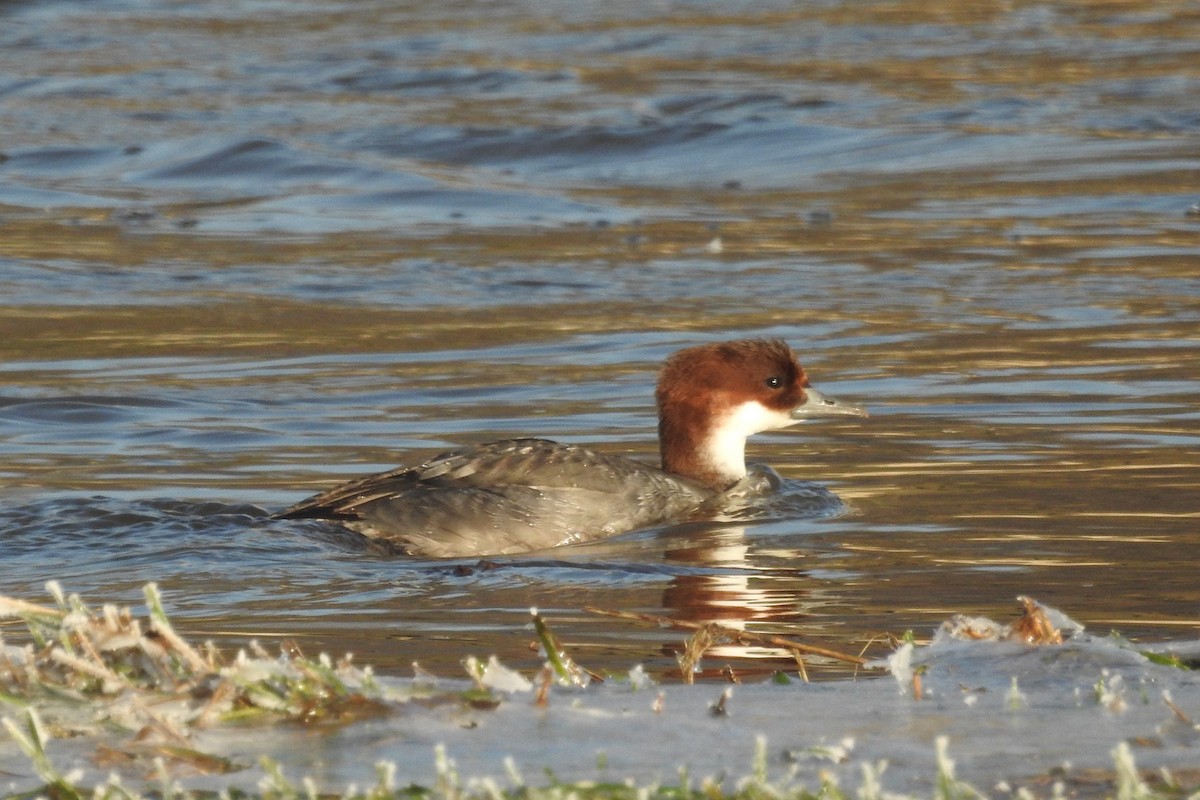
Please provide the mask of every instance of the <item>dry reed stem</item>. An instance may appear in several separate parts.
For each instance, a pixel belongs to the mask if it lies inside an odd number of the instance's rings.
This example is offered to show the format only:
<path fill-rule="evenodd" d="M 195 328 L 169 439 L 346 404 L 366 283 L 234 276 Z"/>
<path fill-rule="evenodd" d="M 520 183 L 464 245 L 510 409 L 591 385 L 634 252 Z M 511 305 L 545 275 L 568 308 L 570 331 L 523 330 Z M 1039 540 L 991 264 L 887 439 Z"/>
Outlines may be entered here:
<path fill-rule="evenodd" d="M 581 610 L 590 613 L 660 626 L 667 626 L 682 630 L 698 631 L 708 627 L 710 634 L 717 631 L 739 644 L 760 644 L 831 659 L 864 667 L 868 667 L 868 659 L 858 656 L 769 634 L 762 634 L 730 628 L 719 623 L 700 623 L 672 618 L 634 612 L 618 611 L 586 606 Z"/>

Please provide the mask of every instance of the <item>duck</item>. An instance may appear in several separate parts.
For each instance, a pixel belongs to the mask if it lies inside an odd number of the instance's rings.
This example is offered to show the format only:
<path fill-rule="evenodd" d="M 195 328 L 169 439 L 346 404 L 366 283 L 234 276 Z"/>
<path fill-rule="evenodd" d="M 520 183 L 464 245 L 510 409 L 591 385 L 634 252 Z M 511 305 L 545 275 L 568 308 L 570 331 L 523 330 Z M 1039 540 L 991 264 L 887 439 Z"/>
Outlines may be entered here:
<path fill-rule="evenodd" d="M 544 550 L 687 520 L 698 513 L 720 508 L 723 500 L 756 492 L 756 474 L 748 471 L 745 458 L 746 438 L 760 432 L 788 428 L 810 419 L 869 416 L 866 410 L 814 390 L 794 351 L 784 340 L 761 338 L 707 343 L 682 349 L 667 357 L 659 373 L 656 388 L 660 465 L 539 438 L 508 439 L 447 451 L 416 466 L 403 466 L 336 486 L 272 515 L 279 520 L 325 520 L 355 532 L 393 552 L 427 558 L 485 557 Z"/>

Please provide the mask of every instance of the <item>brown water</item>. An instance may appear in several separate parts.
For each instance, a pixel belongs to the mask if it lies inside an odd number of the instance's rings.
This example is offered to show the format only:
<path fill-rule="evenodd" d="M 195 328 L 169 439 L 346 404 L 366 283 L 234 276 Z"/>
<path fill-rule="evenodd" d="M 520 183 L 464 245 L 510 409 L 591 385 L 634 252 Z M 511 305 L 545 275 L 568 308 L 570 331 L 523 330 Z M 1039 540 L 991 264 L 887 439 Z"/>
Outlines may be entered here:
<path fill-rule="evenodd" d="M 446 675 L 469 653 L 530 667 L 528 608 L 537 605 L 586 666 L 672 672 L 681 635 L 582 613 L 585 605 L 731 622 L 855 651 L 882 633 L 925 632 L 954 611 L 1005 616 L 1017 594 L 1033 594 L 1095 629 L 1146 639 L 1195 638 L 1200 609 L 1200 14 L 1190 2 L 989 3 L 617 4 L 178 3 L 5 3 L 0 21 L 0 589 L 38 599 L 50 577 L 91 600 L 137 603 L 143 582 L 158 581 L 183 632 L 229 645 L 285 637 L 403 674 L 413 660 Z M 486 565 L 380 558 L 321 525 L 268 522 L 265 514 L 344 478 L 416 460 L 452 444 L 535 434 L 654 459 L 653 375 L 662 357 L 682 345 L 748 335 L 784 336 L 797 348 L 819 389 L 869 407 L 873 417 L 755 438 L 748 452 L 791 479 L 827 485 L 849 505 L 844 515 L 680 527 Z"/>

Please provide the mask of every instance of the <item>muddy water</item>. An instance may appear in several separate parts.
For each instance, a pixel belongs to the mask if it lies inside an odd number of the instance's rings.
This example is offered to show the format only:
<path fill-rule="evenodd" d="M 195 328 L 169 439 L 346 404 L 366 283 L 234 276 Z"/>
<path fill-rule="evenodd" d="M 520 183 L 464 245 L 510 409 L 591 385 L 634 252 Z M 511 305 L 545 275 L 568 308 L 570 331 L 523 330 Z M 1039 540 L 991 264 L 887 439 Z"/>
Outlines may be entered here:
<path fill-rule="evenodd" d="M 384 671 L 456 672 L 463 655 L 495 653 L 517 668 L 533 665 L 526 610 L 537 605 L 587 666 L 673 672 L 680 635 L 584 614 L 585 605 L 726 622 L 856 651 L 879 634 L 926 630 L 954 611 L 1004 616 L 1019 593 L 1056 605 L 1093 629 L 1148 639 L 1195 637 L 1200 621 L 1200 181 L 1200 17 L 1188 2 L 982 3 L 938 10 L 925 3 L 644 4 L 148 3 L 15 2 L 0 11 L 0 588 L 37 599 L 50 577 L 96 601 L 137 602 L 143 582 L 158 581 L 183 632 L 224 645 L 295 638 L 305 650 L 351 651 Z M 657 363 L 676 347 L 746 335 L 784 336 L 797 348 L 820 389 L 870 407 L 872 416 L 756 438 L 749 454 L 795 481 L 815 481 L 842 496 L 844 515 L 665 528 L 558 552 L 477 564 L 378 557 L 335 529 L 266 520 L 267 513 L 336 482 L 464 443 L 535 434 L 653 460 L 656 450 L 651 394 Z M 788 666 L 770 653 L 726 652 L 743 671 Z"/>

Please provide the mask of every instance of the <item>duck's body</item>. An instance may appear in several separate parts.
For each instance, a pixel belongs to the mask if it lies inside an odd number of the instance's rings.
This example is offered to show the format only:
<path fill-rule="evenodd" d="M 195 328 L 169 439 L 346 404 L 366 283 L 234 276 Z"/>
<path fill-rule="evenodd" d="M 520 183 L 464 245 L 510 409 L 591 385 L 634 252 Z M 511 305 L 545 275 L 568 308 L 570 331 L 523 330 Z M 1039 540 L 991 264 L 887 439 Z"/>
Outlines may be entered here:
<path fill-rule="evenodd" d="M 824 397 L 809 387 L 807 378 L 789 347 L 780 340 L 745 340 L 690 348 L 676 353 L 664 364 L 657 391 L 662 468 L 582 447 L 538 439 L 514 439 L 448 452 L 417 467 L 401 468 L 350 482 L 284 510 L 276 517 L 328 519 L 409 554 L 434 557 L 456 557 L 514 553 L 591 540 L 686 518 L 707 504 L 718 505 L 721 497 L 747 478 L 744 455 L 745 437 L 758 431 L 787 427 L 809 417 L 865 415 L 863 410 Z"/>
<path fill-rule="evenodd" d="M 331 519 L 374 540 L 389 541 L 412 555 L 448 557 L 521 552 L 603 537 L 650 526 L 692 512 L 712 494 L 704 488 L 638 461 L 598 453 L 590 449 L 541 439 L 516 439 L 500 441 L 444 453 L 415 468 L 401 468 L 340 486 L 286 510 L 280 517 Z"/>

